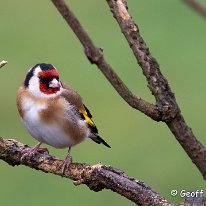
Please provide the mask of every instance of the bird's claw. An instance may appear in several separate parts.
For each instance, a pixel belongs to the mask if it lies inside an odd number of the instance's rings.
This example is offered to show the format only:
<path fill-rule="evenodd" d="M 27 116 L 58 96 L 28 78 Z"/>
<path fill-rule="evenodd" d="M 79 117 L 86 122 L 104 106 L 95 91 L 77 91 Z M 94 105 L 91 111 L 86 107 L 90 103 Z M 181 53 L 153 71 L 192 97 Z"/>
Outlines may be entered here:
<path fill-rule="evenodd" d="M 46 148 L 38 148 L 37 151 L 38 153 L 43 154 L 49 154 L 49 150 Z"/>
<path fill-rule="evenodd" d="M 30 158 L 37 152 L 39 152 L 41 154 L 49 154 L 49 152 L 47 148 L 39 148 L 39 146 L 36 146 L 32 148 L 25 148 L 22 152 L 22 158 L 21 156 L 20 161 L 23 162 L 26 158 Z"/>
<path fill-rule="evenodd" d="M 22 151 L 22 155 L 20 159 L 21 163 L 22 162 L 27 158 L 31 158 L 34 154 L 36 151 L 35 152 L 33 148 L 27 148 Z"/>
<path fill-rule="evenodd" d="M 69 154 L 64 161 L 59 165 L 59 169 L 61 170 L 60 174 L 61 172 L 61 175 L 63 175 L 65 171 L 65 169 L 69 167 L 69 166 L 72 162 L 72 158 Z"/>

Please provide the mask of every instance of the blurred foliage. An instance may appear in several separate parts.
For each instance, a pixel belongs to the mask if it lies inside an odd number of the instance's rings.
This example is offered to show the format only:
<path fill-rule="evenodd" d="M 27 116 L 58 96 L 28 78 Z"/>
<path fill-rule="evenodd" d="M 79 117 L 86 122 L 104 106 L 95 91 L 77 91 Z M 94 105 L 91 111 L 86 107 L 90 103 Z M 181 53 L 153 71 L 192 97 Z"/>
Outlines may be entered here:
<path fill-rule="evenodd" d="M 0 72 L 1 91 L 0 96 L 0 136 L 13 138 L 33 146 L 36 142 L 27 132 L 18 117 L 15 100 L 17 90 L 23 80 L 28 69 L 37 63 L 44 62 L 53 64 L 58 68 L 63 81 L 73 86 L 82 96 L 86 105 L 90 108 L 101 135 L 113 148 L 109 150 L 103 146 L 95 144 L 91 141 L 87 141 L 73 148 L 72 152 L 73 160 L 79 162 L 85 162 L 92 164 L 100 162 L 114 166 L 123 170 L 129 175 L 144 181 L 154 189 L 171 201 L 176 203 L 183 200 L 179 197 L 173 197 L 169 194 L 172 189 L 187 190 L 203 189 L 206 196 L 206 187 L 201 175 L 166 126 L 162 123 L 155 122 L 139 112 L 129 107 L 118 95 L 104 77 L 98 70 L 95 65 L 91 65 L 85 57 L 80 43 L 50 1 L 32 0 L 11 1 L 1 0 L 0 5 L 0 58 L 10 61 Z M 206 46 L 205 36 L 206 32 L 206 21 L 179 0 L 134 1 L 128 0 L 128 4 L 130 13 L 139 26 L 142 35 L 150 48 L 153 55 L 159 62 L 162 72 L 168 79 L 187 122 L 202 143 L 206 145 L 205 115 L 206 111 L 206 94 L 205 90 L 206 62 L 205 54 Z M 104 191 L 97 193 L 92 192 L 84 186 L 75 187 L 72 182 L 53 175 L 47 174 L 21 166 L 14 168 L 1 161 L 0 166 L 1 185 L 0 190 L 1 205 L 7 206 L 14 205 L 18 206 L 23 205 L 79 205 L 133 205 L 131 202 L 110 191 Z M 155 102 L 148 89 L 146 81 L 114 19 L 111 14 L 106 2 L 93 0 L 87 1 L 67 0 L 73 10 L 94 41 L 97 46 L 104 48 L 104 53 L 108 61 L 133 92 L 149 101 Z M 48 146 L 50 153 L 65 158 L 66 150 L 58 150 Z"/>

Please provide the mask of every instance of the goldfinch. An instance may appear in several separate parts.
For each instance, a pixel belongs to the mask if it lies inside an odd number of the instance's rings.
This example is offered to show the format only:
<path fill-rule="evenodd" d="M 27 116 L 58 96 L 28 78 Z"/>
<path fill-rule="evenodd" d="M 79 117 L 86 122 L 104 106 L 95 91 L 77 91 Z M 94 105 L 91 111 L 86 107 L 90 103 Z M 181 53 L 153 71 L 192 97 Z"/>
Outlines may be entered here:
<path fill-rule="evenodd" d="M 39 148 L 43 142 L 56 148 L 68 148 L 68 154 L 62 166 L 62 172 L 71 162 L 70 149 L 77 144 L 89 138 L 98 144 L 102 144 L 110 148 L 110 146 L 98 135 L 98 131 L 92 119 L 92 115 L 84 104 L 83 104 L 81 96 L 72 88 L 59 80 L 59 74 L 56 68 L 51 64 L 40 63 L 31 68 L 28 72 L 23 83 L 19 89 L 17 95 L 17 107 L 24 125 L 28 131 L 39 143 L 32 148 L 24 152 L 23 159 L 27 156 L 32 156 Z"/>

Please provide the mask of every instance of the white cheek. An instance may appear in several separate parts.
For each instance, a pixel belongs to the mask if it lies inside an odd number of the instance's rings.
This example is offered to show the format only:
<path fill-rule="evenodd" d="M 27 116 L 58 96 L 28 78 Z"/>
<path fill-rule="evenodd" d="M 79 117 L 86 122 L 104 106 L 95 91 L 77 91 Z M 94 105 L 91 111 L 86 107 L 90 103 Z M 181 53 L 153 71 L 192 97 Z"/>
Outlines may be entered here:
<path fill-rule="evenodd" d="M 29 87 L 28 88 L 31 93 L 36 96 L 41 97 L 42 96 L 41 92 L 42 93 L 40 90 L 39 85 L 39 81 L 38 77 L 34 76 L 30 79 L 29 83 Z"/>
<path fill-rule="evenodd" d="M 37 67 L 34 72 L 34 74 L 31 78 L 29 82 L 29 84 L 28 88 L 31 93 L 36 96 L 41 97 L 42 95 L 39 86 L 39 82 L 38 73 L 41 72 L 41 68 L 39 67 Z"/>

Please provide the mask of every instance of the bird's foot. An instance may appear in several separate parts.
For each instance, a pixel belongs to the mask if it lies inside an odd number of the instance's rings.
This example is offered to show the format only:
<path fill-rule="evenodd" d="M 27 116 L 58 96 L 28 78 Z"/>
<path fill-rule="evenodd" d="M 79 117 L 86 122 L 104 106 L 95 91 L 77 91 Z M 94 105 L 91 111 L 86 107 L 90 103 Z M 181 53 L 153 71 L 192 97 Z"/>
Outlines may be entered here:
<path fill-rule="evenodd" d="M 22 151 L 23 154 L 20 160 L 21 162 L 27 158 L 31 158 L 36 152 L 38 150 L 34 147 L 32 148 L 27 148 Z"/>
<path fill-rule="evenodd" d="M 30 158 L 37 152 L 41 153 L 42 154 L 49 154 L 49 152 L 47 148 L 40 148 L 41 143 L 38 143 L 38 144 L 31 148 L 26 148 L 21 152 L 23 153 L 21 159 L 20 158 L 21 163 L 25 158 Z"/>
<path fill-rule="evenodd" d="M 38 153 L 43 154 L 47 154 L 48 155 L 49 154 L 49 150 L 46 148 L 39 148 L 35 151 L 38 151 Z"/>
<path fill-rule="evenodd" d="M 69 167 L 69 166 L 72 162 L 72 157 L 68 154 L 64 161 L 59 165 L 59 169 L 61 170 L 61 175 L 63 175 L 65 171 L 66 168 Z"/>

